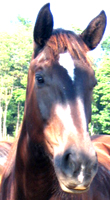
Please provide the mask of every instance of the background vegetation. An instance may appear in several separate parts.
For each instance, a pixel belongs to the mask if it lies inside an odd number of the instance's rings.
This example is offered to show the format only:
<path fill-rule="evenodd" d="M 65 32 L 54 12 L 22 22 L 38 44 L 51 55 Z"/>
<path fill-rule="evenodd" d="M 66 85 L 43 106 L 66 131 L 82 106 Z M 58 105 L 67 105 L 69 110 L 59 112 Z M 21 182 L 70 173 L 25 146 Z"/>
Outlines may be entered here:
<path fill-rule="evenodd" d="M 94 90 L 93 96 L 92 115 L 92 120 L 91 124 L 93 128 L 93 132 L 97 134 L 110 134 L 110 34 L 106 40 L 101 44 L 102 52 L 102 57 L 96 63 L 96 69 L 95 67 L 96 76 L 98 83 Z M 98 63 L 98 67 L 97 65 Z"/>
<path fill-rule="evenodd" d="M 12 34 L 4 32 L 0 32 L 0 91 L 0 138 L 4 137 L 8 134 L 14 136 L 17 134 L 20 123 L 21 125 L 24 109 L 25 95 L 26 91 L 27 77 L 28 69 L 31 58 L 32 52 L 32 26 L 29 21 L 24 19 L 19 16 L 18 18 L 19 22 L 19 25 L 16 31 Z M 94 90 L 92 109 L 93 111 L 92 117 L 92 121 L 90 125 L 90 132 L 97 134 L 110 134 L 110 35 L 101 45 L 102 52 L 102 56 L 96 61 L 96 65 L 95 70 L 98 83 Z M 76 28 L 79 33 L 81 30 Z"/>
<path fill-rule="evenodd" d="M 17 133 L 23 117 L 24 107 L 26 89 L 28 68 L 29 66 L 32 53 L 32 27 L 31 23 L 27 20 L 24 19 L 19 16 L 18 18 L 19 20 L 19 25 L 17 25 L 17 27 L 16 31 L 11 34 L 4 32 L 0 32 L 0 48 L 1 46 L 0 53 L 0 136 L 1 138 L 6 136 L 6 134 L 12 135 L 16 135 Z"/>

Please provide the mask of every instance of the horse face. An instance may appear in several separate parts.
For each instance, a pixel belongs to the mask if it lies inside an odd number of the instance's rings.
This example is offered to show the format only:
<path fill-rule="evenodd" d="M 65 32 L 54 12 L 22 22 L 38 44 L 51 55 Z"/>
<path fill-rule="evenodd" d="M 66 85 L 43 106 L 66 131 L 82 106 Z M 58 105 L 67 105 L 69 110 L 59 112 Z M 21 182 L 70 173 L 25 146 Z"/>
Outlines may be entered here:
<path fill-rule="evenodd" d="M 96 84 L 96 80 L 92 69 L 86 55 L 87 51 L 96 47 L 100 40 L 104 31 L 105 25 L 102 25 L 101 31 L 97 28 L 96 33 L 97 42 L 92 37 L 93 31 L 93 26 L 96 21 L 105 21 L 105 16 L 103 12 L 88 26 L 91 31 L 91 43 L 87 43 L 86 38 L 90 41 L 86 36 L 87 31 L 83 32 L 81 36 L 77 36 L 73 33 L 62 30 L 52 33 L 53 19 L 49 9 L 49 4 L 48 4 L 42 8 L 39 14 L 35 25 L 34 36 L 34 52 L 29 71 L 27 94 L 27 113 L 31 121 L 31 128 L 28 124 L 28 129 L 31 134 L 30 137 L 33 137 L 36 141 L 42 143 L 46 152 L 52 161 L 56 174 L 57 178 L 62 189 L 67 192 L 81 192 L 87 190 L 97 171 L 97 159 L 96 154 L 91 142 L 88 131 L 88 126 L 91 116 L 91 96 L 93 88 Z M 74 41 L 76 42 L 74 46 Z"/>
<path fill-rule="evenodd" d="M 42 122 L 43 130 L 43 142 L 45 143 L 45 147 L 46 151 L 52 160 L 60 184 L 63 190 L 70 192 L 84 190 L 88 188 L 92 180 L 96 173 L 97 169 L 97 158 L 88 133 L 88 123 L 90 118 L 91 102 L 91 97 L 92 89 L 95 83 L 96 83 L 94 75 L 93 70 L 87 66 L 78 66 L 84 63 L 75 63 L 70 56 L 70 58 L 73 64 L 73 72 L 70 77 L 69 71 L 61 64 L 60 55 L 58 61 L 48 66 L 44 65 L 44 66 L 38 63 L 36 69 L 35 74 L 35 78 L 34 91 L 36 94 L 36 102 L 38 106 L 39 114 L 40 118 Z M 40 53 L 44 55 L 44 52 Z M 66 53 L 63 55 L 66 56 Z"/>

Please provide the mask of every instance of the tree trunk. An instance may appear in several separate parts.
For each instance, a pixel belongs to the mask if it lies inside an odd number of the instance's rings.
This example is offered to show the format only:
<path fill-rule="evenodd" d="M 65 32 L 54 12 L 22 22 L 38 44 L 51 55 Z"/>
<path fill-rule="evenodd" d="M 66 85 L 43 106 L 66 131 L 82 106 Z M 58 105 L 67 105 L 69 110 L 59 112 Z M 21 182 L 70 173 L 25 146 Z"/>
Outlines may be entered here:
<path fill-rule="evenodd" d="M 7 101 L 7 88 L 6 88 L 5 101 L 5 107 L 4 114 L 3 127 L 3 137 L 6 137 L 6 123 L 7 109 L 8 106 Z"/>
<path fill-rule="evenodd" d="M 6 137 L 7 131 L 6 125 L 6 121 L 8 106 L 12 96 L 13 88 L 13 86 L 11 89 L 10 96 L 8 99 L 8 93 L 7 95 L 8 91 L 7 93 L 7 87 L 5 91 L 6 91 L 5 96 L 5 108 L 4 113 L 3 126 L 3 137 L 7 138 Z"/>
<path fill-rule="evenodd" d="M 18 108 L 17 117 L 16 130 L 16 136 L 17 136 L 19 128 L 19 112 L 20 104 L 18 102 Z"/>
<path fill-rule="evenodd" d="M 2 112 L 1 99 L 0 100 L 0 141 L 2 138 Z"/>

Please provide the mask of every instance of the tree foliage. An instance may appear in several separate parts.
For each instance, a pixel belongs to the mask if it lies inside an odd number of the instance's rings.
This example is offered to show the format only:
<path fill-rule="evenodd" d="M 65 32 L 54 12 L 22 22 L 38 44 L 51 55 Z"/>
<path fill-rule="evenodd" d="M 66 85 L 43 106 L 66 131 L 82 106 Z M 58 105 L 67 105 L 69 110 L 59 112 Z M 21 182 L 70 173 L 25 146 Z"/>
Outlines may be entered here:
<path fill-rule="evenodd" d="M 11 34 L 4 32 L 0 32 L 0 44 L 1 48 L 0 57 L 0 84 L 1 82 L 0 89 L 0 106 L 2 111 L 1 118 L 1 132 L 3 136 L 4 132 L 4 125 L 5 110 L 6 112 L 6 132 L 9 134 L 14 134 L 15 132 L 17 121 L 17 114 L 18 103 L 20 107 L 20 113 L 19 124 L 20 124 L 22 119 L 24 107 L 25 98 L 25 94 L 27 81 L 27 73 L 32 53 L 32 25 L 27 21 L 22 18 L 19 17 L 20 24 L 17 27 L 16 31 L 12 34 Z M 6 105 L 7 103 L 7 107 L 6 109 Z"/>
<path fill-rule="evenodd" d="M 94 99 L 92 109 L 93 114 L 92 115 L 92 121 L 93 131 L 98 134 L 110 134 L 110 36 L 102 43 L 101 47 L 103 51 L 102 57 L 100 61 L 100 67 L 99 64 L 96 68 L 96 75 L 98 83 L 94 90 Z"/>
<path fill-rule="evenodd" d="M 5 32 L 0 32 L 0 48 L 1 46 L 0 53 L 0 91 L 0 136 L 7 133 L 11 135 L 15 135 L 15 131 L 17 131 L 18 127 L 22 121 L 23 114 L 27 81 L 27 75 L 29 64 L 31 59 L 32 51 L 32 26 L 30 21 L 23 18 L 19 16 L 18 18 L 19 22 L 19 26 L 17 23 L 17 30 L 12 34 Z M 95 71 L 98 84 L 94 89 L 92 109 L 92 118 L 91 127 L 90 127 L 95 134 L 100 134 L 104 133 L 106 134 L 110 134 L 110 36 L 102 43 L 101 47 L 103 52 L 102 54 L 102 58 L 97 60 Z M 74 31 L 79 34 L 81 31 L 79 28 L 73 27 Z M 99 65 L 100 62 L 100 67 Z"/>

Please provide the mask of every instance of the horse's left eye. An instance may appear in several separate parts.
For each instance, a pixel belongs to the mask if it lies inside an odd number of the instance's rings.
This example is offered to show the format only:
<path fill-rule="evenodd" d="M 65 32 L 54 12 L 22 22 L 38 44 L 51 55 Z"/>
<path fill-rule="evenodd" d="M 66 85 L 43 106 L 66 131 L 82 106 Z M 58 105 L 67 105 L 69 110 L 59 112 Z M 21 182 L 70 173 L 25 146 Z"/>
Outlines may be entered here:
<path fill-rule="evenodd" d="M 41 74 L 37 74 L 36 73 L 35 78 L 38 83 L 39 84 L 43 84 L 44 83 L 44 79 L 42 75 Z"/>

